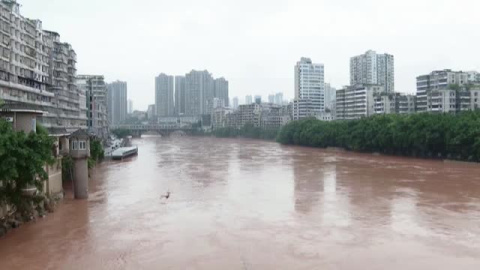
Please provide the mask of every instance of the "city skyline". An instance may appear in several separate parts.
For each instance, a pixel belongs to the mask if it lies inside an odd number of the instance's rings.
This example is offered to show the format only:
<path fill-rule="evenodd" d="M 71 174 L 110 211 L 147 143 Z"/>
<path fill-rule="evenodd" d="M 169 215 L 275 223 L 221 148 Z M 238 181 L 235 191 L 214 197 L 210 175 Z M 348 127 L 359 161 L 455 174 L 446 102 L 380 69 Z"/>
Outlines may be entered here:
<path fill-rule="evenodd" d="M 251 1 L 234 2 L 212 1 L 207 4 L 193 1 L 184 1 L 172 3 L 167 6 L 155 1 L 147 1 L 140 4 L 134 2 L 100 1 L 87 0 L 83 1 L 21 0 L 23 14 L 28 17 L 41 18 L 45 29 L 52 29 L 62 34 L 62 38 L 72 44 L 78 54 L 78 73 L 104 74 L 107 82 L 119 79 L 129 82 L 129 99 L 135 100 L 134 109 L 145 110 L 154 98 L 154 82 L 151 78 L 161 71 L 174 75 L 180 75 L 190 69 L 202 70 L 207 69 L 218 77 L 228 78 L 230 83 L 230 96 L 244 97 L 247 93 L 260 94 L 264 97 L 273 92 L 283 92 L 286 100 L 292 98 L 293 77 L 291 67 L 301 56 L 306 56 L 326 65 L 325 82 L 338 89 L 349 84 L 349 71 L 350 57 L 361 54 L 370 49 L 379 52 L 387 52 L 395 56 L 396 92 L 415 93 L 417 76 L 435 70 L 480 70 L 480 63 L 472 58 L 479 40 L 476 36 L 477 26 L 475 10 L 480 9 L 480 2 L 471 0 L 444 1 L 440 4 L 433 0 L 392 2 L 388 1 L 368 1 L 360 3 L 356 1 L 264 1 L 258 5 L 256 11 L 251 13 Z M 125 32 L 131 33 L 134 37 L 125 41 Z M 207 40 L 203 45 L 193 41 L 198 39 Z M 176 37 L 172 42 L 162 42 L 169 37 Z M 133 16 L 133 23 L 121 19 Z M 462 17 L 450 16 L 457 11 Z M 327 24 L 333 24 L 329 29 L 321 27 Z M 249 20 L 245 21 L 248 12 Z"/>

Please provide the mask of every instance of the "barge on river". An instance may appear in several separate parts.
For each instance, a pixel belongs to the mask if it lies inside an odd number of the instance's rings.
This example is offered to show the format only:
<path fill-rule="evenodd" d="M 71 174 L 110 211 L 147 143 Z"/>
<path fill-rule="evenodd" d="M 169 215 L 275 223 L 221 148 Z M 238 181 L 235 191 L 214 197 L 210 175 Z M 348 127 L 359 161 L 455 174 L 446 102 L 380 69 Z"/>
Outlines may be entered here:
<path fill-rule="evenodd" d="M 132 147 L 122 147 L 115 150 L 112 154 L 112 159 L 118 160 L 122 160 L 124 158 L 138 154 L 138 147 L 136 146 Z"/>

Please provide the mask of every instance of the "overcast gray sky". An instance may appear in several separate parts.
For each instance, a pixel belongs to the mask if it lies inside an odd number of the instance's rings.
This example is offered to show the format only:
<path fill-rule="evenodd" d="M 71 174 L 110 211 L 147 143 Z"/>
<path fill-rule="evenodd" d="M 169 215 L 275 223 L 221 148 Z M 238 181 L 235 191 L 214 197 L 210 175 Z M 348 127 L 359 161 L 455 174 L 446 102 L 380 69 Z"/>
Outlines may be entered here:
<path fill-rule="evenodd" d="M 241 102 L 246 94 L 260 94 L 265 97 L 270 93 L 281 92 L 288 98 L 293 98 L 293 65 L 303 56 L 310 57 L 315 62 L 325 64 L 325 80 L 337 88 L 349 83 L 349 58 L 371 49 L 381 53 L 386 52 L 395 55 L 396 91 L 415 93 L 415 77 L 435 69 L 480 70 L 480 0 L 246 0 L 81 0 L 19 0 L 23 16 L 41 19 L 45 29 L 60 32 L 63 41 L 71 43 L 78 54 L 78 74 L 104 74 L 107 81 L 120 80 L 128 81 L 128 97 L 134 99 L 134 109 L 146 110 L 148 104 L 154 104 L 154 77 L 162 72 L 173 75 L 185 74 L 192 69 L 207 69 L 216 77 L 224 77 L 230 81 L 230 97 L 239 96 Z"/>

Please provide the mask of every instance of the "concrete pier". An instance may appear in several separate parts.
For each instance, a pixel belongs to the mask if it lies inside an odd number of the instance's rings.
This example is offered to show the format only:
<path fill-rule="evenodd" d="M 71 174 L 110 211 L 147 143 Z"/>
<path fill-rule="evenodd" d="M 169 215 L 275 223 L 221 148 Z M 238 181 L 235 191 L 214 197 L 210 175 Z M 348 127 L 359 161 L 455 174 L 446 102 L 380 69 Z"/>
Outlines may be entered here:
<path fill-rule="evenodd" d="M 70 154 L 74 162 L 73 175 L 74 191 L 74 195 L 75 199 L 84 199 L 88 198 L 88 159 L 90 156 L 90 152 L 89 135 L 83 130 L 79 130 L 70 135 Z"/>
<path fill-rule="evenodd" d="M 74 195 L 75 199 L 87 199 L 88 197 L 88 164 L 87 159 L 78 159 L 74 160 Z"/>

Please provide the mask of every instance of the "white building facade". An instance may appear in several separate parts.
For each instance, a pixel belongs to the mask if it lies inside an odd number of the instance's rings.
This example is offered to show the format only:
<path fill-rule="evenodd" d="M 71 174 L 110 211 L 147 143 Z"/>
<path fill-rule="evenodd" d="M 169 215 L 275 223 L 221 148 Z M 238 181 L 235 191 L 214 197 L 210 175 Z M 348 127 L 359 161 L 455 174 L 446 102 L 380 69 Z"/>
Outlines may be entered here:
<path fill-rule="evenodd" d="M 295 66 L 294 70 L 295 84 L 295 97 L 296 103 L 294 100 L 294 120 L 301 119 L 296 117 L 301 117 L 304 115 L 315 115 L 325 111 L 325 94 L 324 71 L 324 64 L 316 64 L 311 61 L 311 59 L 303 57 Z"/>

